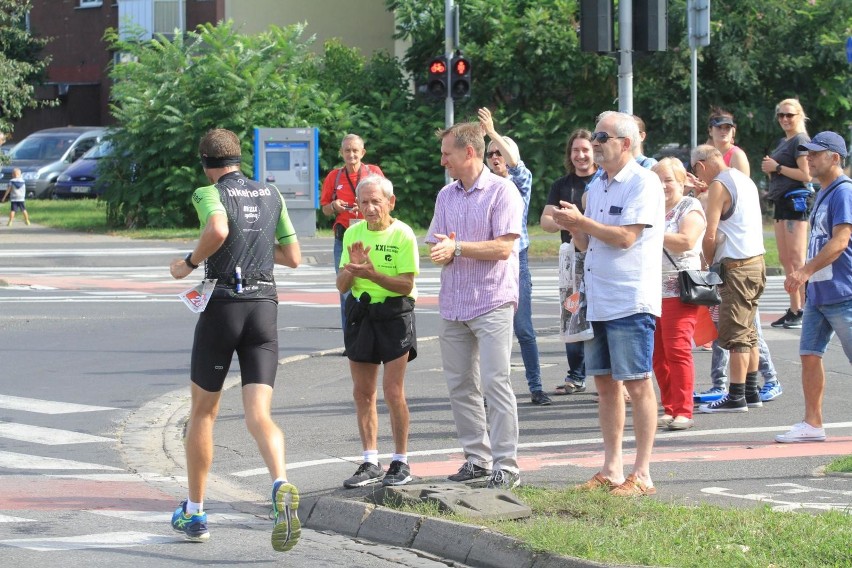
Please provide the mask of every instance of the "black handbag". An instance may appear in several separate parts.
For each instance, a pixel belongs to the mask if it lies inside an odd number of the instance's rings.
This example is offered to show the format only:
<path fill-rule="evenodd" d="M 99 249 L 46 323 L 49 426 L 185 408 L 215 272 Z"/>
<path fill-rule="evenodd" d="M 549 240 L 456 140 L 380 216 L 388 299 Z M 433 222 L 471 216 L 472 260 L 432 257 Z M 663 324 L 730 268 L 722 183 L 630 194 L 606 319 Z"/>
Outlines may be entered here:
<path fill-rule="evenodd" d="M 680 299 L 683 303 L 702 306 L 715 306 L 721 304 L 721 298 L 717 286 L 723 283 L 722 279 L 716 272 L 696 270 L 678 270 L 678 280 L 680 291 Z M 664 248 L 664 252 L 671 262 L 677 269 L 677 264 Z"/>

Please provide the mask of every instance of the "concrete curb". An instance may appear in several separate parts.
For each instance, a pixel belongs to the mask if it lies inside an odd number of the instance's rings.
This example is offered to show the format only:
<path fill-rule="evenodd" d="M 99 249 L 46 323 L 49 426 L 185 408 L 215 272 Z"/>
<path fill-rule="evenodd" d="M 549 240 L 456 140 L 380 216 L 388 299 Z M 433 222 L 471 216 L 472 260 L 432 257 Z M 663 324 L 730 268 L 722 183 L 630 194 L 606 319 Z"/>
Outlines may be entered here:
<path fill-rule="evenodd" d="M 397 511 L 363 502 L 327 496 L 317 497 L 303 497 L 300 512 L 304 527 L 319 531 L 328 531 L 392 546 L 415 549 L 437 557 L 462 563 L 467 566 L 482 568 L 504 568 L 508 566 L 523 568 L 595 568 L 610 566 L 582 559 L 532 551 L 524 547 L 521 541 L 495 532 L 484 527 Z"/>

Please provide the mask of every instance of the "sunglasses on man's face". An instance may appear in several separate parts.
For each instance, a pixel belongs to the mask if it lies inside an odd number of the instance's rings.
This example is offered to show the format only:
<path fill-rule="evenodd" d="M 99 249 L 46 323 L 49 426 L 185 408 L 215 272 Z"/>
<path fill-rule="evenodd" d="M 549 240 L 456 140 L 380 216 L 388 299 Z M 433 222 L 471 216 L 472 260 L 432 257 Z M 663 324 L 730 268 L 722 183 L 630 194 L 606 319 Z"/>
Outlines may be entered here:
<path fill-rule="evenodd" d="M 601 144 L 605 144 L 611 139 L 622 139 L 626 137 L 610 135 L 605 132 L 596 132 L 592 134 L 592 141 L 595 142 L 595 141 Z"/>
<path fill-rule="evenodd" d="M 486 153 L 486 157 L 489 159 L 493 158 L 494 156 L 501 157 L 503 156 L 499 150 L 495 150 Z"/>

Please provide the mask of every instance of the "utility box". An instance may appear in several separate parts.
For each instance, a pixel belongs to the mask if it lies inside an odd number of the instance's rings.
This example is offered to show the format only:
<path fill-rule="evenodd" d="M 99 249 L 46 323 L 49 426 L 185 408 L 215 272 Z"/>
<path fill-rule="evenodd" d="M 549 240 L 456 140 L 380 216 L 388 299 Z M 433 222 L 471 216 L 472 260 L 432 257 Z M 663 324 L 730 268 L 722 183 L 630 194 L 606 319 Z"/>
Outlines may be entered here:
<path fill-rule="evenodd" d="M 254 128 L 254 181 L 270 184 L 277 188 L 282 195 L 295 230 L 299 237 L 313 237 L 316 233 L 316 211 L 319 205 L 319 145 L 317 128 Z"/>

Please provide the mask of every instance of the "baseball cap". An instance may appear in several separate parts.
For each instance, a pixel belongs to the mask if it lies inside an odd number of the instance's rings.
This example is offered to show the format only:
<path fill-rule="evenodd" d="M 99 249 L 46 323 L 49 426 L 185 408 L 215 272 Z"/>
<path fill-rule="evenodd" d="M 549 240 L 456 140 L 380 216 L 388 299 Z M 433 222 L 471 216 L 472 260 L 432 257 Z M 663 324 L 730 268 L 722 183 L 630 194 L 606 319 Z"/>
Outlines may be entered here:
<path fill-rule="evenodd" d="M 846 158 L 848 154 L 847 151 L 845 141 L 839 134 L 831 131 L 825 131 L 817 134 L 812 138 L 810 142 L 799 145 L 798 150 L 805 150 L 818 152 L 827 150 L 839 154 L 842 158 Z"/>
<path fill-rule="evenodd" d="M 723 125 L 727 125 L 736 126 L 732 118 L 725 116 L 720 117 L 714 117 L 710 119 L 709 124 L 712 127 L 717 127 Z"/>

